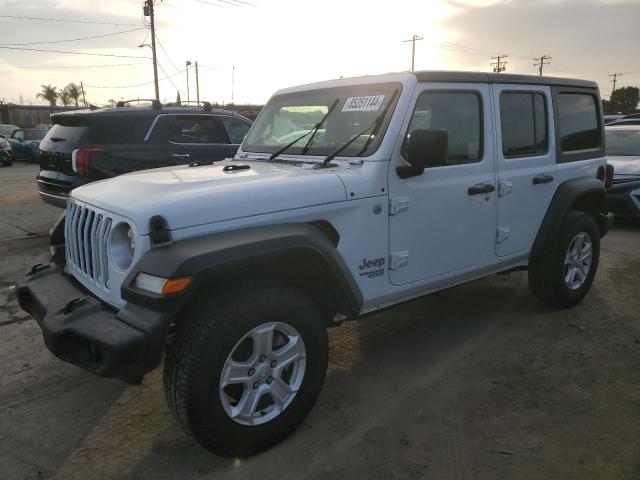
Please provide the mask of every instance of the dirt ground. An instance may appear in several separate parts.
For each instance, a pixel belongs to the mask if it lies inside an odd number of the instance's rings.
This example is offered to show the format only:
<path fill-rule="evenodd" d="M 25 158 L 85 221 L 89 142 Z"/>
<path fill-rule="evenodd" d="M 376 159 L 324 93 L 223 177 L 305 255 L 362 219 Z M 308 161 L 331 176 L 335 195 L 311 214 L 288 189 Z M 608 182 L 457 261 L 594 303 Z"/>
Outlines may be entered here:
<path fill-rule="evenodd" d="M 593 290 L 581 305 L 569 310 L 544 309 L 529 293 L 525 272 L 495 276 L 424 298 L 358 322 L 349 323 L 331 331 L 330 369 L 320 398 L 306 421 L 289 439 L 263 454 L 247 459 L 226 460 L 208 454 L 178 428 L 163 401 L 160 369 L 147 376 L 142 386 L 128 386 L 117 380 L 99 378 L 54 358 L 44 347 L 37 324 L 18 309 L 13 286 L 30 265 L 46 261 L 47 231 L 60 211 L 42 203 L 35 194 L 35 166 L 17 163 L 0 171 L 0 478 L 145 478 L 378 479 L 640 479 L 640 224 L 621 223 L 604 239 L 601 263 Z"/>

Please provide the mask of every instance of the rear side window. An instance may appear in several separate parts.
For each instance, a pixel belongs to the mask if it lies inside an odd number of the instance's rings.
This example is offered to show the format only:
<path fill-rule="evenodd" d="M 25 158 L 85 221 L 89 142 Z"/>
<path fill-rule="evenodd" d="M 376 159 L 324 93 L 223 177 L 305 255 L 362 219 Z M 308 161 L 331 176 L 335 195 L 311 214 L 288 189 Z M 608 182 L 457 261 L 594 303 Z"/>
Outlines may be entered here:
<path fill-rule="evenodd" d="M 232 144 L 241 144 L 244 138 L 249 130 L 251 125 L 247 122 L 238 118 L 228 116 L 224 116 L 220 118 L 225 127 Z"/>
<path fill-rule="evenodd" d="M 503 154 L 505 158 L 511 158 L 544 154 L 548 151 L 547 120 L 545 96 L 541 93 L 521 92 L 503 92 L 500 97 L 500 111 Z"/>
<path fill-rule="evenodd" d="M 120 115 L 116 116 L 95 116 L 90 119 L 90 129 L 89 136 L 90 142 L 98 145 L 123 144 L 137 144 L 142 143 L 153 119 L 153 117 L 142 116 L 138 115 Z"/>
<path fill-rule="evenodd" d="M 55 124 L 49 129 L 44 138 L 44 140 L 48 140 L 55 143 L 62 142 L 66 142 L 66 145 L 74 145 L 79 143 L 82 137 L 88 129 L 88 127 L 83 125 L 74 126 L 70 126 Z"/>
<path fill-rule="evenodd" d="M 599 149 L 601 145 L 601 132 L 598 117 L 598 109 L 595 96 L 590 94 L 574 93 L 559 93 L 557 102 L 560 143 L 562 152 L 569 153 Z"/>
<path fill-rule="evenodd" d="M 193 144 L 229 144 L 229 137 L 225 128 L 219 119 L 213 116 L 199 115 L 201 116 L 177 116 L 175 120 L 173 139 L 174 143 Z"/>
<path fill-rule="evenodd" d="M 448 134 L 448 164 L 452 165 L 479 162 L 482 158 L 482 107 L 479 95 L 474 92 L 427 92 L 421 94 L 416 103 L 403 148 L 403 156 L 412 131 L 419 129 L 447 130 Z"/>

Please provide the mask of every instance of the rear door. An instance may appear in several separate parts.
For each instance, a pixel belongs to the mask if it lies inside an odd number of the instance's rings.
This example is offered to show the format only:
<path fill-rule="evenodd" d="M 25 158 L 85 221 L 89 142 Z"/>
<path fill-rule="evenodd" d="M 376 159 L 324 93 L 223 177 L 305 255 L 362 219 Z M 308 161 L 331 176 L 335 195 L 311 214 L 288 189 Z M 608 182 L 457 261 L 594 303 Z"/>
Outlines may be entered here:
<path fill-rule="evenodd" d="M 496 121 L 498 184 L 498 224 L 496 238 L 496 255 L 502 257 L 529 251 L 558 183 L 556 172 L 554 129 L 551 91 L 549 86 L 537 85 L 526 86 L 520 85 L 492 84 Z"/>
<path fill-rule="evenodd" d="M 204 161 L 219 161 L 234 155 L 235 151 L 231 143 L 230 138 L 224 125 L 218 116 L 214 115 L 175 115 L 173 130 L 169 144 L 171 156 L 176 164 Z"/>

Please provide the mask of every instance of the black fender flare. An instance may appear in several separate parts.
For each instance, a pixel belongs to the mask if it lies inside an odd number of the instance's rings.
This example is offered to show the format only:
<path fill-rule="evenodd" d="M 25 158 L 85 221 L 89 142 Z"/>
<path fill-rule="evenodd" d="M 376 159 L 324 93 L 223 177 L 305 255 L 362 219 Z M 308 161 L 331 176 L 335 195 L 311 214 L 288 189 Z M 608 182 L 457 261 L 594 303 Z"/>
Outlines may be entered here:
<path fill-rule="evenodd" d="M 532 247 L 532 255 L 540 255 L 545 253 L 562 226 L 562 222 L 573 205 L 580 199 L 588 196 L 596 198 L 595 207 L 596 220 L 603 237 L 607 229 L 606 218 L 607 211 L 606 192 L 603 182 L 591 177 L 580 177 L 563 182 L 557 188 L 548 207 Z"/>
<path fill-rule="evenodd" d="M 357 315 L 363 303 L 362 293 L 339 253 L 327 234 L 315 225 L 303 223 L 288 223 L 253 227 L 217 233 L 176 241 L 168 245 L 154 248 L 145 253 L 125 279 L 121 292 L 124 300 L 160 311 L 177 310 L 197 288 L 199 283 L 214 275 L 227 273 L 266 261 L 286 260 L 291 254 L 301 252 L 312 255 L 323 263 L 331 273 L 333 284 L 326 287 L 334 289 L 344 313 L 351 316 Z M 135 277 L 140 272 L 167 278 L 192 277 L 195 281 L 182 293 L 163 297 L 139 289 L 134 286 Z M 315 274 L 310 270 L 309 275 Z"/>

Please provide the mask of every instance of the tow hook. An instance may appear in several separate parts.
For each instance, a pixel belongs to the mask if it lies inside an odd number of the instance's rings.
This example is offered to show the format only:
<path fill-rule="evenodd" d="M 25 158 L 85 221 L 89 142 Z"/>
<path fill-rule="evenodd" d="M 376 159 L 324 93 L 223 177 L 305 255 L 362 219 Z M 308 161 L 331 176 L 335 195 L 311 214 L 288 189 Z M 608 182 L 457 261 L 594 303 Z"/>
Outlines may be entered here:
<path fill-rule="evenodd" d="M 39 264 L 34 265 L 29 272 L 29 275 L 34 275 L 39 272 L 48 268 L 49 268 L 49 265 L 44 265 L 39 263 Z"/>
<path fill-rule="evenodd" d="M 74 309 L 77 304 L 81 303 L 82 300 L 79 298 L 75 298 L 71 300 L 58 312 L 65 315 L 68 315 L 73 312 Z"/>

